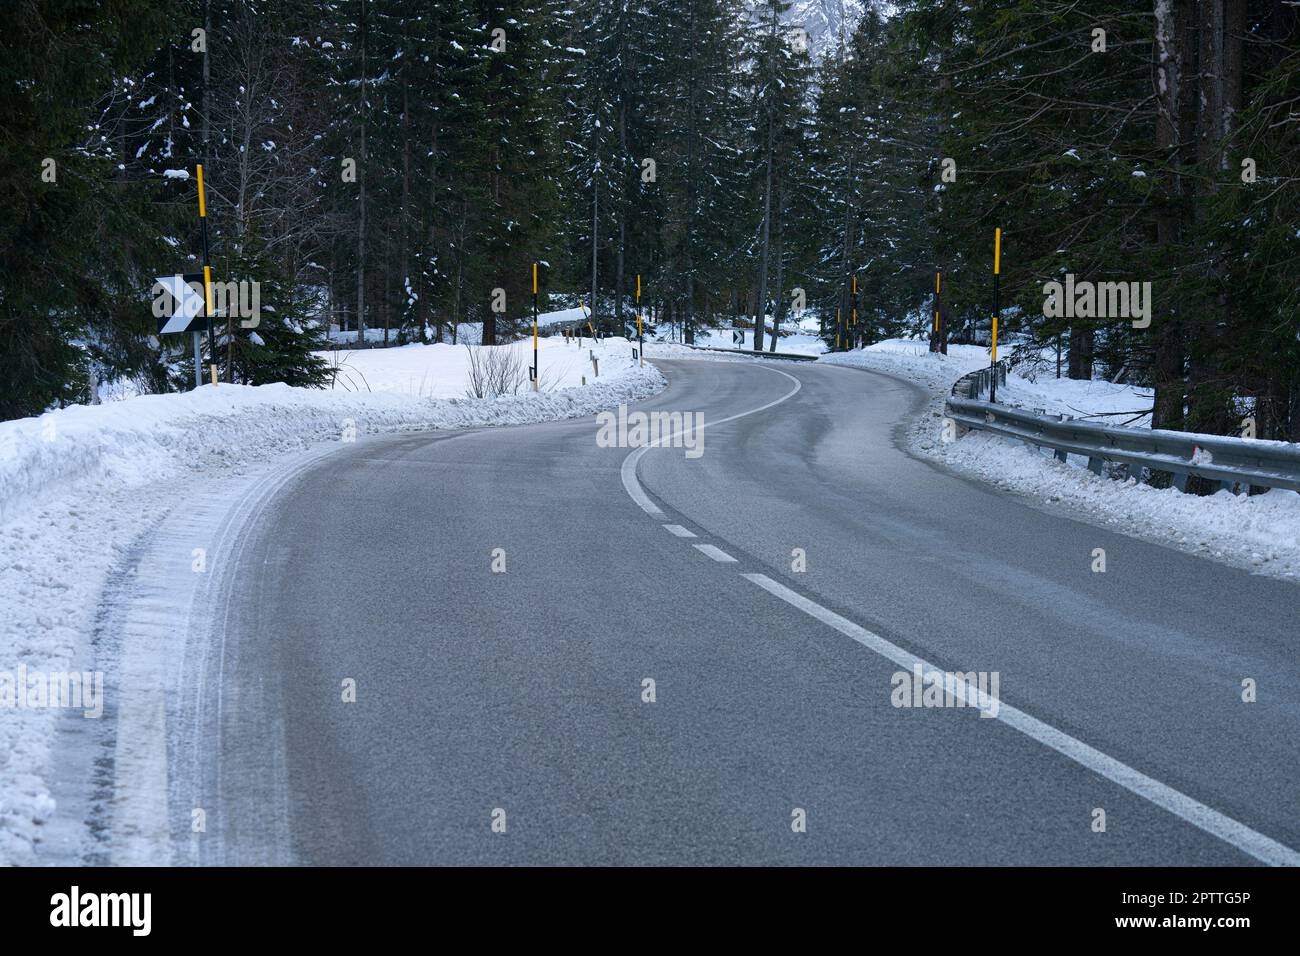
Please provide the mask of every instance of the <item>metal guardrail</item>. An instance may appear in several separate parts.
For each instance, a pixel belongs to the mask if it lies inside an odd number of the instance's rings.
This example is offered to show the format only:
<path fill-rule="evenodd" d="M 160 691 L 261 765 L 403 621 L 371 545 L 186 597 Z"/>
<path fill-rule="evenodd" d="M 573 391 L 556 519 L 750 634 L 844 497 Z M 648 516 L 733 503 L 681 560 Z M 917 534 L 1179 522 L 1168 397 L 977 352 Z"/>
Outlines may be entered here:
<path fill-rule="evenodd" d="M 1175 486 L 1185 491 L 1188 477 L 1192 475 L 1220 483 L 1217 489 L 1237 490 L 1235 485 L 1300 490 L 1300 444 L 1108 425 L 1056 416 L 1049 416 L 1021 409 L 959 396 L 955 385 L 953 395 L 946 401 L 946 413 L 959 425 L 1029 442 L 1037 446 L 1053 448 L 1057 460 L 1065 461 L 1068 453 L 1087 457 L 1089 470 L 1101 475 L 1103 460 L 1172 474 Z"/>
<path fill-rule="evenodd" d="M 1005 385 L 1008 368 L 1005 360 L 1000 360 L 995 365 L 978 369 L 964 375 L 952 386 L 951 395 L 969 399 L 974 399 L 989 392 L 992 384 L 996 380 L 997 385 L 1001 386 Z"/>
<path fill-rule="evenodd" d="M 796 361 L 817 361 L 818 355 L 804 355 L 788 353 L 770 352 L 765 351 L 760 353 L 749 349 L 730 349 L 714 347 L 700 346 L 684 343 L 668 343 L 680 345 L 696 350 L 740 355 L 752 358 L 774 359 Z"/>

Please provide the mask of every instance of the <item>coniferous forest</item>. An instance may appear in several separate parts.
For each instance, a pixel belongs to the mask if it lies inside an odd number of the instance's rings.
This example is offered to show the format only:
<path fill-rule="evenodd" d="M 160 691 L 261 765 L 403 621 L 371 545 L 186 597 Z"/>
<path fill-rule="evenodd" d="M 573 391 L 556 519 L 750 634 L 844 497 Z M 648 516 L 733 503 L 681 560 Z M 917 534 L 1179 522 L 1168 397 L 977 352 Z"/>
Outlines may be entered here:
<path fill-rule="evenodd" d="M 158 337 L 150 305 L 155 276 L 195 272 L 201 247 L 194 168 L 204 164 L 213 272 L 260 283 L 263 320 L 255 331 L 228 321 L 209 356 L 226 382 L 318 384 L 325 330 L 383 329 L 383 342 L 454 341 L 461 323 L 479 323 L 485 345 L 520 337 L 531 315 L 531 264 L 551 305 L 586 304 L 598 325 L 617 333 L 630 317 L 637 274 L 648 321 L 690 342 L 697 328 L 754 326 L 754 348 L 771 349 L 796 318 L 817 318 L 831 348 L 931 331 L 935 272 L 942 274 L 944 331 L 952 341 L 987 342 L 991 317 L 994 229 L 1001 229 L 1000 326 L 1013 360 L 1059 362 L 1060 374 L 1153 386 L 1156 427 L 1235 435 L 1249 413 L 1263 438 L 1300 438 L 1300 7 L 1285 0 L 862 0 L 188 0 L 8 0 L 0 14 L 0 419 L 87 400 L 91 380 L 128 377 L 144 392 L 186 388 L 186 343 Z M 1149 284 L 1149 322 L 1071 314 L 1046 302 L 1045 284 L 1077 282 Z M 505 290 L 505 311 L 489 308 L 494 289 Z"/>

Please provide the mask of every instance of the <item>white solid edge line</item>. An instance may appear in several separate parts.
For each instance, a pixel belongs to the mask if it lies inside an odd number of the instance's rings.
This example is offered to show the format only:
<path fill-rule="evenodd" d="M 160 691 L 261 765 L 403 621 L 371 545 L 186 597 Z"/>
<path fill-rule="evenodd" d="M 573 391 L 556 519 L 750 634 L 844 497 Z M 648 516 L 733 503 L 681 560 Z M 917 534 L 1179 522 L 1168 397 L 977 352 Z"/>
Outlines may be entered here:
<path fill-rule="evenodd" d="M 1024 734 L 1224 842 L 1269 865 L 1300 866 L 1300 853 L 1101 752 L 1061 731 L 1013 707 L 1000 702 L 995 717 Z M 928 662 L 805 597 L 763 574 L 745 573 L 741 576 L 908 671 L 919 665 L 925 670 L 940 670 Z M 964 701 L 966 692 L 978 702 L 978 690 L 963 682 L 958 682 L 954 688 Z"/>
<path fill-rule="evenodd" d="M 695 544 L 694 547 L 714 560 L 723 563 L 737 563 L 737 559 L 711 544 Z"/>
<path fill-rule="evenodd" d="M 693 538 L 697 537 L 694 533 L 678 524 L 663 524 L 662 527 L 674 536 L 681 538 Z"/>
<path fill-rule="evenodd" d="M 637 464 L 642 456 L 651 448 L 658 446 L 660 442 L 669 442 L 693 429 L 683 428 L 667 436 L 663 436 L 631 452 L 623 461 L 621 467 L 621 479 L 626 492 L 643 511 L 654 517 L 663 517 L 663 512 L 648 498 L 636 475 Z M 764 411 L 786 401 L 798 392 L 802 386 L 801 381 L 784 371 L 754 362 L 753 367 L 762 368 L 786 377 L 795 383 L 793 389 L 779 398 L 756 408 L 702 424 L 700 430 L 716 424 L 721 424 Z"/>

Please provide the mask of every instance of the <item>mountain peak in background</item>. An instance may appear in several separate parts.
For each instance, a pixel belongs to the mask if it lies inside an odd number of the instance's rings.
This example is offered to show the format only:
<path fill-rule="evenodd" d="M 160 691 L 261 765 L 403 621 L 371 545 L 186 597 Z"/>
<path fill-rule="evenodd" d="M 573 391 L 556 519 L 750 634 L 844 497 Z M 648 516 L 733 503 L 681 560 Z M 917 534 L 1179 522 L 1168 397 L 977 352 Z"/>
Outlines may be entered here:
<path fill-rule="evenodd" d="M 810 52 L 814 59 L 820 59 L 825 53 L 835 51 L 842 37 L 847 39 L 857 24 L 871 0 L 794 0 L 786 16 L 786 23 L 792 27 L 801 26 L 808 32 Z"/>

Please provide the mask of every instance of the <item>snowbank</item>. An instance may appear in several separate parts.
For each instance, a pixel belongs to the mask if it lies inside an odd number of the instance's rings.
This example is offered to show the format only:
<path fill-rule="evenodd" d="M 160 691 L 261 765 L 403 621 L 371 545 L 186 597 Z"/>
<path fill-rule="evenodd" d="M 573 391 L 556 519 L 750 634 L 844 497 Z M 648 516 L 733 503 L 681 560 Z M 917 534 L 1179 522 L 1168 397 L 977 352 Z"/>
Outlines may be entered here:
<path fill-rule="evenodd" d="M 431 398 L 399 388 L 412 374 L 398 349 L 364 351 L 366 358 L 392 356 L 392 365 L 374 364 L 370 371 L 396 387 L 385 391 L 306 390 L 284 386 L 206 386 L 185 394 L 137 396 L 103 405 L 70 407 L 36 418 L 0 423 L 0 699 L 6 675 L 98 670 L 96 638 L 106 590 L 130 571 L 135 547 L 163 516 L 204 495 L 210 484 L 260 468 L 276 468 L 281 456 L 324 442 L 337 443 L 380 432 L 529 423 L 584 416 L 653 394 L 666 384 L 656 368 L 635 366 L 626 343 L 609 342 L 598 380 L 589 376 L 587 386 L 516 394 L 493 399 Z M 59 780 L 55 746 L 92 735 L 68 709 L 7 707 L 0 700 L 0 864 L 29 862 L 60 826 L 53 797 Z M 442 389 L 462 397 L 468 384 L 463 368 Z M 60 721 L 72 721 L 73 734 L 56 734 Z M 113 702 L 111 675 L 105 675 L 110 712 Z M 550 360 L 542 357 L 543 385 Z"/>
<path fill-rule="evenodd" d="M 1300 495 L 1278 488 L 1257 496 L 1235 496 L 1225 491 L 1212 496 L 1186 495 L 1172 488 L 1158 489 L 1132 481 L 1098 477 L 1086 470 L 1086 460 L 1071 455 L 1068 463 L 1056 462 L 1050 450 L 1038 449 L 1021 442 L 974 431 L 951 443 L 942 441 L 943 403 L 957 377 L 989 363 L 987 348 L 951 345 L 948 356 L 929 352 L 925 341 L 892 340 L 851 352 L 824 356 L 819 361 L 886 372 L 922 385 L 931 395 L 924 414 L 907 428 L 912 451 L 950 467 L 1116 531 L 1165 544 L 1259 573 L 1300 581 Z M 1151 391 L 1123 385 L 1036 376 L 1036 382 L 1012 373 L 998 392 L 998 402 L 1109 423 L 1149 427 Z"/>

